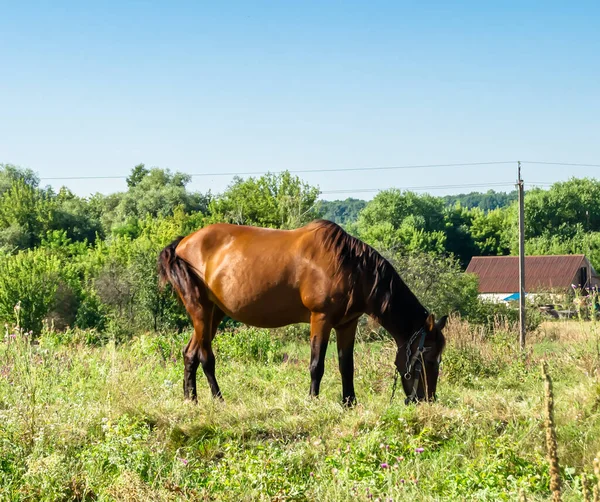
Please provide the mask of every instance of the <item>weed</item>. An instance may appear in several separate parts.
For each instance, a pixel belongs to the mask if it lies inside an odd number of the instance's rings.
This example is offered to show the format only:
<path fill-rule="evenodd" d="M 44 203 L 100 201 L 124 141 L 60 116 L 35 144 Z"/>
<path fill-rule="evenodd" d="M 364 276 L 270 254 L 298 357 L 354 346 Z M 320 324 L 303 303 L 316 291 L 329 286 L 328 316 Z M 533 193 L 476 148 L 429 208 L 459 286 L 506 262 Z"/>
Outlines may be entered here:
<path fill-rule="evenodd" d="M 355 373 L 358 407 L 346 411 L 341 405 L 341 383 L 334 349 L 329 351 L 319 399 L 308 398 L 310 346 L 303 337 L 282 337 L 267 330 L 240 328 L 216 336 L 217 372 L 226 403 L 213 401 L 200 371 L 198 405 L 182 401 L 182 349 L 191 333 L 144 334 L 117 345 L 111 335 L 102 344 L 87 343 L 88 332 L 72 330 L 63 335 L 48 330 L 32 345 L 28 334 L 8 328 L 0 349 L 0 499 L 17 500 L 377 500 L 518 500 L 522 492 L 529 502 L 549 499 L 551 484 L 540 421 L 546 405 L 539 390 L 543 379 L 536 369 L 543 358 L 548 360 L 555 384 L 554 422 L 560 433 L 562 495 L 566 501 L 583 497 L 583 480 L 596 484 L 596 475 L 581 476 L 600 447 L 600 422 L 598 418 L 598 384 L 588 373 L 587 358 L 594 354 L 594 332 L 581 332 L 578 323 L 557 323 L 552 342 L 534 334 L 528 359 L 520 359 L 515 337 L 500 329 L 491 335 L 456 319 L 447 328 L 448 346 L 442 361 L 437 403 L 406 407 L 400 399 L 389 405 L 396 349 L 391 340 L 357 341 L 355 352 Z"/>

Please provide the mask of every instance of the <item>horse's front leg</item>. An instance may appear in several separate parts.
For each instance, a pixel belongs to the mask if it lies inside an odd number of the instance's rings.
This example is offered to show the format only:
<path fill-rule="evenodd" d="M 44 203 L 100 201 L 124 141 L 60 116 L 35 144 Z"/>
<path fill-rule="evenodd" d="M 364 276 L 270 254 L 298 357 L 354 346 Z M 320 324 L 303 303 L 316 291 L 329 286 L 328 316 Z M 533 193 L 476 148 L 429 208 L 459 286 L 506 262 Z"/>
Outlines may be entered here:
<path fill-rule="evenodd" d="M 339 369 L 341 374 L 343 391 L 342 401 L 345 406 L 351 407 L 356 404 L 356 400 L 353 377 L 354 377 L 354 367 L 353 354 L 357 324 L 358 324 L 358 319 L 342 326 L 336 327 L 336 338 L 338 353 Z"/>
<path fill-rule="evenodd" d="M 326 353 L 331 330 L 331 325 L 326 318 L 324 314 L 312 313 L 310 324 L 311 333 L 310 337 L 311 349 L 311 354 L 310 369 L 311 379 L 310 396 L 319 396 L 320 385 L 324 371 Z"/>

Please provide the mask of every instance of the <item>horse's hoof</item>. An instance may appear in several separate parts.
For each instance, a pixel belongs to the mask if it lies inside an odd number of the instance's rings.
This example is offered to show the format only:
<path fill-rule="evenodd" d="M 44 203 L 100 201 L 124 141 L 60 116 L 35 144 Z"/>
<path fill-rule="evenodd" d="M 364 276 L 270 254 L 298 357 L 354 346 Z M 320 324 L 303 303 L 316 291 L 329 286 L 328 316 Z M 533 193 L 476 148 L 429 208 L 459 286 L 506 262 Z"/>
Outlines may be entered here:
<path fill-rule="evenodd" d="M 351 396 L 343 399 L 343 406 L 347 408 L 353 408 L 356 406 L 357 402 L 356 398 L 355 396 Z"/>

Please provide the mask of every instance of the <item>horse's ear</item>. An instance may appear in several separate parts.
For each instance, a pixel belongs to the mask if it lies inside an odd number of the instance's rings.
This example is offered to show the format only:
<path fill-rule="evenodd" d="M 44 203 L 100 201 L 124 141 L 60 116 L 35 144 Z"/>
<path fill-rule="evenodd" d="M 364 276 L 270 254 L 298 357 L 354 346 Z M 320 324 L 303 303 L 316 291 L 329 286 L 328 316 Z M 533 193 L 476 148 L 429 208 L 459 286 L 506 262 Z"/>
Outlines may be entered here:
<path fill-rule="evenodd" d="M 448 319 L 448 315 L 444 315 L 444 316 L 440 318 L 440 319 L 437 323 L 437 327 L 440 331 L 443 330 L 446 325 Z"/>
<path fill-rule="evenodd" d="M 435 326 L 435 317 L 433 314 L 429 314 L 427 318 L 425 323 L 426 329 L 430 332 L 432 332 L 434 330 Z"/>

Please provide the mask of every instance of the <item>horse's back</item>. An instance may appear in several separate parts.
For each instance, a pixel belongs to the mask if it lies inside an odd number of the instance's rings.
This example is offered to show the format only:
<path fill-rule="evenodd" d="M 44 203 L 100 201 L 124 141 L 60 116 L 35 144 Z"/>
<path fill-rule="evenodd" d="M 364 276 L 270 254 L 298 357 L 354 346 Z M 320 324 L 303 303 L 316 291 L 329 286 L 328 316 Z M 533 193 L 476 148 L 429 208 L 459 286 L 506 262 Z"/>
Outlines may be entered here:
<path fill-rule="evenodd" d="M 210 299 L 227 314 L 240 321 L 257 326 L 271 327 L 309 320 L 311 311 L 327 300 L 331 293 L 331 281 L 327 257 L 319 243 L 314 224 L 295 230 L 281 230 L 225 224 L 214 224 L 201 229 L 182 240 L 176 251 L 195 271 L 206 286 Z"/>
<path fill-rule="evenodd" d="M 182 240 L 176 249 L 177 255 L 193 266 L 196 271 L 203 278 L 212 271 L 209 265 L 215 265 L 218 257 L 230 261 L 237 255 L 244 254 L 245 263 L 249 264 L 251 259 L 258 256 L 262 257 L 262 261 L 269 260 L 279 256 L 278 263 L 290 257 L 299 244 L 302 232 L 306 227 L 296 230 L 282 230 L 222 223 L 208 225 L 189 235 Z"/>

